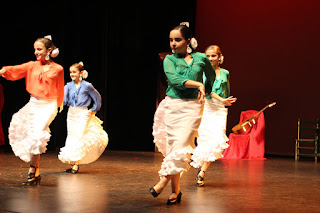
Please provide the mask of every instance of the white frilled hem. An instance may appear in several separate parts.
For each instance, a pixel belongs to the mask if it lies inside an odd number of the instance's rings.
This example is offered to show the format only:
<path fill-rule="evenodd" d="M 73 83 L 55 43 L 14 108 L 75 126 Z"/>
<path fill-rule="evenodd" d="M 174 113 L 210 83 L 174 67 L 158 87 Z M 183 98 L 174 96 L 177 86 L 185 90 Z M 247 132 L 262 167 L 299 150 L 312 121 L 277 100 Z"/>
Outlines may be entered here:
<path fill-rule="evenodd" d="M 188 170 L 191 154 L 193 152 L 194 144 L 194 140 L 197 134 L 197 131 L 201 121 L 203 105 L 199 104 L 198 100 L 190 99 L 180 99 L 172 98 L 167 96 L 159 105 L 154 117 L 153 134 L 155 143 L 158 149 L 165 157 L 162 163 L 159 175 L 162 176 L 173 175 Z"/>
<path fill-rule="evenodd" d="M 16 113 L 12 117 L 9 129 L 9 141 L 13 151 L 15 155 L 25 162 L 30 162 L 33 155 L 41 154 L 45 152 L 47 144 L 51 136 L 49 126 L 55 117 L 57 113 L 57 105 L 56 100 L 50 100 L 42 99 L 32 96 L 31 97 L 28 103 Z"/>
<path fill-rule="evenodd" d="M 66 141 L 65 147 L 61 148 L 58 158 L 63 162 L 69 164 L 73 161 L 79 161 L 79 164 L 88 164 L 93 162 L 97 160 L 101 155 L 104 151 L 107 146 L 108 142 L 108 135 L 103 129 L 101 125 L 103 123 L 99 118 L 95 116 L 91 116 L 91 112 L 87 108 L 81 107 L 69 107 L 67 122 L 68 134 Z"/>
<path fill-rule="evenodd" d="M 190 163 L 193 167 L 198 168 L 202 166 L 204 162 L 212 162 L 218 159 L 223 157 L 223 152 L 229 145 L 227 144 L 228 138 L 226 135 L 226 125 L 228 110 L 220 102 L 215 99 L 207 100 L 205 103 L 203 117 L 199 129 L 199 136 L 197 139 L 197 145 L 191 158 L 192 162 Z"/>

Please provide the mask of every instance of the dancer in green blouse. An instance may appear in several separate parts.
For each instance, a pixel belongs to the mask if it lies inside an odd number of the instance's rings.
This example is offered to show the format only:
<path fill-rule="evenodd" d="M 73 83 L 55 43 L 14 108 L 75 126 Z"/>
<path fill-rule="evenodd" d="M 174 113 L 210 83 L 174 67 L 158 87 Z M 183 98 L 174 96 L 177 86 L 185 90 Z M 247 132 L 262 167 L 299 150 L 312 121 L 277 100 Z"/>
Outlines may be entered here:
<path fill-rule="evenodd" d="M 194 141 L 202 116 L 204 99 L 207 91 L 211 92 L 215 74 L 214 70 L 205 54 L 201 53 L 192 53 L 192 50 L 196 48 L 197 42 L 192 36 L 187 23 L 183 23 L 170 31 L 170 46 L 174 54 L 166 56 L 164 60 L 164 70 L 168 80 L 168 88 L 166 92 L 166 97 L 160 104 L 155 114 L 154 120 L 153 131 L 154 141 L 160 151 L 165 157 L 162 163 L 159 173 L 161 179 L 155 186 L 150 188 L 150 192 L 155 198 L 159 195 L 170 180 L 172 191 L 166 204 L 168 205 L 180 203 L 182 194 L 180 190 L 180 175 L 189 168 L 190 157 L 194 147 Z M 203 73 L 206 77 L 206 81 L 205 86 L 203 83 Z"/>
<path fill-rule="evenodd" d="M 220 49 L 217 45 L 212 45 L 207 48 L 205 52 L 215 70 L 216 77 L 212 88 L 212 92 L 209 96 L 208 94 L 205 103 L 203 117 L 199 129 L 199 136 L 197 139 L 197 146 L 193 153 L 191 165 L 196 168 L 200 168 L 196 178 L 198 187 L 204 185 L 204 181 L 203 181 L 205 173 L 212 162 L 224 156 L 221 153 L 228 147 L 227 143 L 228 139 L 226 135 L 226 125 L 228 110 L 225 106 L 230 106 L 238 100 L 230 95 L 229 71 L 220 67 L 224 58 Z"/>

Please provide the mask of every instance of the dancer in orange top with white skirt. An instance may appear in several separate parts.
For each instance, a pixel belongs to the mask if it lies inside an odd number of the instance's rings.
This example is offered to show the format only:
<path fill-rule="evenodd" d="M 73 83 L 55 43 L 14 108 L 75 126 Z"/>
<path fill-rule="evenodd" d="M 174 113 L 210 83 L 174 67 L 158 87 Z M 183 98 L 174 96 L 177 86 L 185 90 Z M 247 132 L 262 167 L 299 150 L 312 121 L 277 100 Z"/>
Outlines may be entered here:
<path fill-rule="evenodd" d="M 26 85 L 26 89 L 31 95 L 28 103 L 16 113 L 13 115 L 9 129 L 9 141 L 15 155 L 25 162 L 30 162 L 30 166 L 28 174 L 28 180 L 22 185 L 32 185 L 33 183 L 40 184 L 41 177 L 39 170 L 40 155 L 46 151 L 46 147 L 51 135 L 50 133 L 49 126 L 57 114 L 57 108 L 63 104 L 64 88 L 64 71 L 62 66 L 54 62 L 50 57 L 55 57 L 59 54 L 59 50 L 53 44 L 51 36 L 37 39 L 34 44 L 34 53 L 37 60 L 28 62 L 20 65 L 10 66 L 3 67 L 0 71 L 0 75 L 8 80 L 14 81 L 25 78 Z"/>

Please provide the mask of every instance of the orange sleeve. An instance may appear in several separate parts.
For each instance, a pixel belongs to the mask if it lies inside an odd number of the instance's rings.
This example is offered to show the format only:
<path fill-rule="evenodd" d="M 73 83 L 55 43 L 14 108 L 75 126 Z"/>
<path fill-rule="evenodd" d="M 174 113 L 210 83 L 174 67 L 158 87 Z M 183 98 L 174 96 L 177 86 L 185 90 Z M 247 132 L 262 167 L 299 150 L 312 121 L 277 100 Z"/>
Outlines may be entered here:
<path fill-rule="evenodd" d="M 64 71 L 62 67 L 62 70 L 59 71 L 57 81 L 57 106 L 59 107 L 63 104 L 64 92 Z"/>
<path fill-rule="evenodd" d="M 3 67 L 3 68 L 6 72 L 3 75 L 3 77 L 7 79 L 12 81 L 21 79 L 26 77 L 28 70 L 29 70 L 33 67 L 34 63 L 33 61 L 29 61 L 31 62 L 24 63 L 20 65 L 8 66 Z"/>

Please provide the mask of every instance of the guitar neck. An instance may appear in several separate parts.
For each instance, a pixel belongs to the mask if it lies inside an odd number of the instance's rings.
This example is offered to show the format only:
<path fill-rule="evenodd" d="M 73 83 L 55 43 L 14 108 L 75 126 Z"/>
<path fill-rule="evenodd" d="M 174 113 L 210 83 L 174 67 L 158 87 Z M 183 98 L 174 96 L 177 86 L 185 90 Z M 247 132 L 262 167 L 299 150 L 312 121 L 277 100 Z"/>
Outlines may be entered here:
<path fill-rule="evenodd" d="M 246 120 L 251 120 L 251 119 L 256 117 L 266 109 L 271 106 L 269 105 L 266 106 L 257 113 L 248 119 Z"/>

